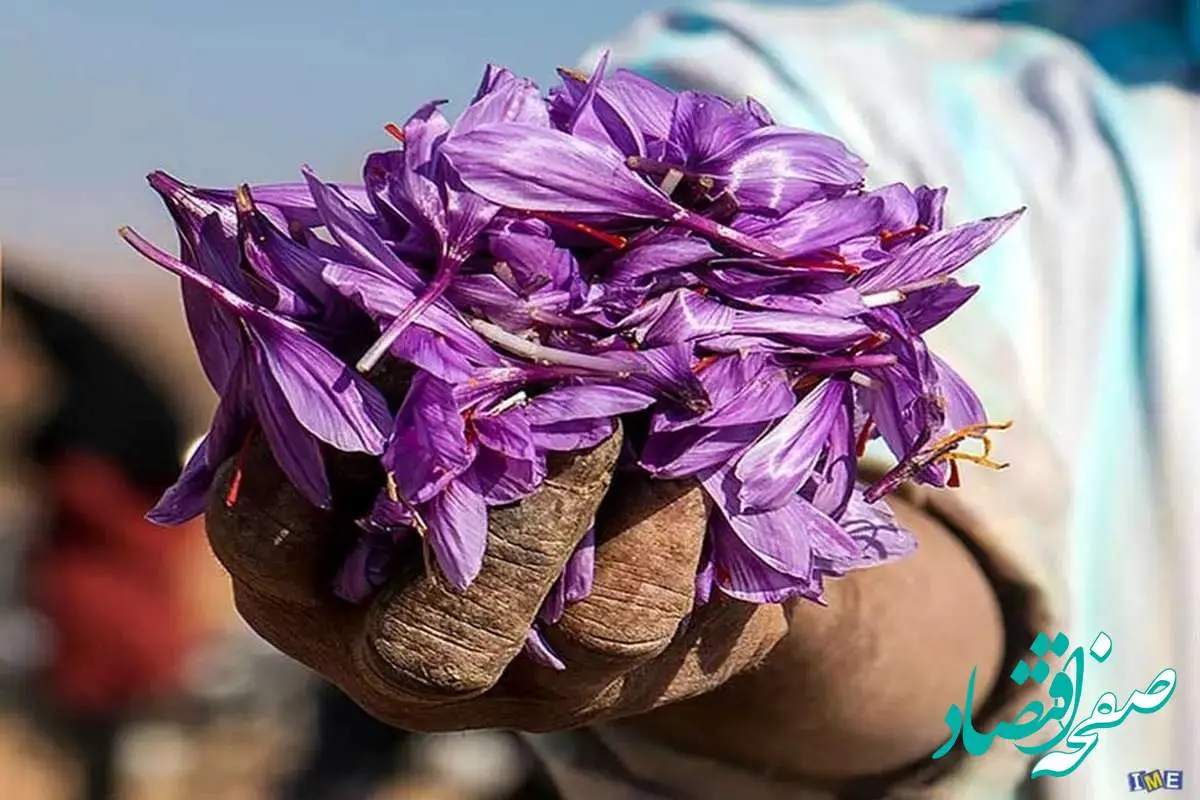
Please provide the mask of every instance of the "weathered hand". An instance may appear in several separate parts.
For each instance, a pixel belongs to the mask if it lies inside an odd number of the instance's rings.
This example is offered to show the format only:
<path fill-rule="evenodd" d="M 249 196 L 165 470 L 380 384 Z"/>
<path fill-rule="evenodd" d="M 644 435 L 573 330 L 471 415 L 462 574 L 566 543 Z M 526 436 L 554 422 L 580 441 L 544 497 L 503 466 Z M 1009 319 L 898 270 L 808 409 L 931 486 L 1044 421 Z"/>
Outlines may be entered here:
<path fill-rule="evenodd" d="M 614 474 L 621 433 L 593 450 L 551 460 L 549 477 L 536 494 L 515 506 L 492 509 L 487 557 L 475 583 L 459 593 L 415 563 L 402 568 L 371 602 L 356 607 L 335 599 L 330 587 L 335 569 L 355 534 L 353 512 L 335 502 L 332 513 L 311 507 L 285 480 L 264 444 L 252 446 L 244 459 L 235 503 L 226 502 L 234 465 L 226 464 L 206 518 L 212 548 L 231 574 L 238 610 L 251 626 L 272 644 L 338 685 L 372 714 L 399 727 L 427 732 L 498 726 L 541 732 L 635 714 L 712 689 L 762 660 L 787 631 L 786 611 L 778 606 L 756 606 L 719 598 L 693 611 L 693 589 L 705 520 L 704 500 L 697 486 Z M 596 515 L 596 576 L 591 597 L 570 607 L 545 636 L 567 665 L 564 672 L 541 666 L 521 654 L 525 636 L 544 598 Z"/>

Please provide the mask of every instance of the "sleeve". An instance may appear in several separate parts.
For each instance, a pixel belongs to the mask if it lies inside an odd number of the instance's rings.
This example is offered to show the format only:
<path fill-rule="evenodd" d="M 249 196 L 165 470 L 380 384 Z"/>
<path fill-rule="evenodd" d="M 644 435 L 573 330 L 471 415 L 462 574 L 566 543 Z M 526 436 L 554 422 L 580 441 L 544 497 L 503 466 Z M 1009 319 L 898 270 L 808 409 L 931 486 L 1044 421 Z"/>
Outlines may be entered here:
<path fill-rule="evenodd" d="M 1195 199 L 1197 102 L 1193 96 L 1161 87 L 1137 91 L 1113 85 L 1074 44 L 1034 28 L 920 16 L 872 3 L 792 7 L 715 3 L 692 11 L 646 15 L 609 48 L 615 62 L 677 89 L 697 89 L 760 100 L 780 122 L 836 135 L 868 161 L 868 182 L 948 185 L 947 223 L 951 224 L 1028 206 L 1023 223 L 964 270 L 963 279 L 983 286 L 972 303 L 929 335 L 931 347 L 975 386 L 992 418 L 1017 423 L 998 438 L 996 456 L 1014 466 L 1000 473 L 964 470 L 962 489 L 929 497 L 930 507 L 962 533 L 990 574 L 1009 620 L 1009 670 L 1039 632 L 1090 639 L 1105 630 L 1116 644 L 1099 684 L 1144 687 L 1164 665 L 1196 674 L 1193 613 L 1196 588 L 1187 576 L 1200 562 L 1195 536 L 1182 535 L 1200 523 L 1194 484 L 1200 430 L 1184 417 L 1198 332 L 1184 305 L 1195 296 L 1198 216 Z M 643 797 L 825 797 L 819 791 L 777 786 L 762 776 L 742 775 L 600 728 L 536 744 L 567 779 L 608 780 L 608 795 L 581 788 L 567 797 L 618 796 L 616 786 Z M 1186 709 L 1176 704 L 1099 747 L 1075 775 L 1053 787 L 1065 796 L 1095 798 L 1125 794 L 1125 770 L 1194 752 Z M 999 746 L 983 757 L 936 764 L 895 784 L 891 797 L 1010 797 L 1029 774 L 1030 762 Z M 1007 684 L 993 703 L 998 720 L 1023 705 L 1029 696 Z M 1113 583 L 1129 571 L 1130 556 L 1161 579 Z M 1083 698 L 1086 709 L 1105 688 L 1097 684 Z M 600 49 L 583 60 L 590 69 Z"/>

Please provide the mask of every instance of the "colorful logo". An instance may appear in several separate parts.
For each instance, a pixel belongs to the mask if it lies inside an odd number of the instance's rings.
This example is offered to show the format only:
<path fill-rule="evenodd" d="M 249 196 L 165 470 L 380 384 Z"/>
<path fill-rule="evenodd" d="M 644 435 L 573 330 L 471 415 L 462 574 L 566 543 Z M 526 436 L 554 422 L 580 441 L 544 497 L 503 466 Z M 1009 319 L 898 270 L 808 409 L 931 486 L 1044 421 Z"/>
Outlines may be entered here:
<path fill-rule="evenodd" d="M 1050 708 L 1040 699 L 1029 702 L 1012 721 L 1001 721 L 991 733 L 976 730 L 969 715 L 974 703 L 976 669 L 971 672 L 964 706 L 952 705 L 944 717 L 952 735 L 933 755 L 934 759 L 942 758 L 951 751 L 960 738 L 965 749 L 972 756 L 984 755 L 998 737 L 1010 741 L 1022 753 L 1042 756 L 1032 765 L 1031 777 L 1064 777 L 1074 772 L 1099 741 L 1100 731 L 1122 725 L 1132 712 L 1151 714 L 1165 706 L 1175 691 L 1177 675 L 1174 669 L 1163 669 L 1150 682 L 1146 689 L 1133 691 L 1123 705 L 1112 691 L 1101 694 L 1089 715 L 1078 720 L 1086 657 L 1083 647 L 1074 648 L 1060 671 L 1051 677 L 1050 667 L 1044 659 L 1049 652 L 1061 658 L 1071 646 L 1067 636 L 1060 632 L 1052 640 L 1044 633 L 1039 633 L 1029 650 L 1037 657 L 1031 664 L 1021 661 L 1008 676 L 1016 684 L 1023 685 L 1031 680 L 1040 685 L 1049 680 Z M 1182 771 L 1155 770 L 1132 773 L 1128 776 L 1131 791 L 1155 791 L 1182 785 Z M 1096 663 L 1103 663 L 1112 652 L 1112 639 L 1102 631 L 1097 636 L 1087 652 Z M 1052 734 L 1044 741 L 1032 744 L 1021 744 L 1048 727 Z"/>
<path fill-rule="evenodd" d="M 1184 774 L 1182 770 L 1173 770 L 1158 769 L 1147 771 L 1133 772 L 1128 774 L 1128 783 L 1130 792 L 1154 792 L 1160 790 L 1178 791 L 1183 789 L 1184 782 L 1183 778 Z"/>

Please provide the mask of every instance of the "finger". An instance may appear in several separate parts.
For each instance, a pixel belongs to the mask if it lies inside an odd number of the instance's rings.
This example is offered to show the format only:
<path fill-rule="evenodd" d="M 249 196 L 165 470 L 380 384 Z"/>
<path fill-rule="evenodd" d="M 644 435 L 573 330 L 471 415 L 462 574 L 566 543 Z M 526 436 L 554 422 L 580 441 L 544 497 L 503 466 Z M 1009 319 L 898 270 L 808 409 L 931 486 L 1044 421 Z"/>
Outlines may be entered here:
<path fill-rule="evenodd" d="M 308 608 L 320 608 L 328 602 L 330 584 L 340 551 L 350 547 L 352 525 L 330 512 L 315 507 L 292 486 L 277 465 L 264 439 L 253 439 L 242 455 L 225 463 L 219 471 L 205 519 L 210 544 L 216 556 L 234 580 L 253 588 L 254 593 Z"/>
<path fill-rule="evenodd" d="M 612 680 L 616 675 L 664 652 L 694 605 L 695 582 L 706 525 L 706 507 L 702 492 L 694 482 L 656 480 L 636 473 L 616 477 L 599 512 L 596 525 L 596 567 L 592 591 L 586 599 L 567 608 L 560 622 L 545 632 L 547 639 L 572 669 L 574 681 L 584 680 L 590 672 L 598 680 Z"/>
<path fill-rule="evenodd" d="M 314 507 L 289 484 L 263 441 L 252 442 L 242 458 L 230 461 L 220 469 L 205 520 L 211 548 L 231 576 L 236 607 L 247 624 L 276 648 L 324 675 L 349 674 L 350 667 L 348 633 L 361 629 L 364 610 L 336 601 L 329 589 L 333 574 L 353 540 L 353 524 L 340 516 Z"/>
<path fill-rule="evenodd" d="M 621 444 L 621 431 L 591 451 L 553 457 L 549 475 L 537 492 L 517 505 L 490 510 L 488 546 L 482 569 L 468 590 L 454 591 L 436 572 L 413 579 L 393 581 L 371 606 L 364 634 L 355 652 L 365 679 L 377 688 L 440 702 L 477 695 L 492 686 L 522 649 L 529 628 L 544 599 L 589 526 L 608 487 Z"/>

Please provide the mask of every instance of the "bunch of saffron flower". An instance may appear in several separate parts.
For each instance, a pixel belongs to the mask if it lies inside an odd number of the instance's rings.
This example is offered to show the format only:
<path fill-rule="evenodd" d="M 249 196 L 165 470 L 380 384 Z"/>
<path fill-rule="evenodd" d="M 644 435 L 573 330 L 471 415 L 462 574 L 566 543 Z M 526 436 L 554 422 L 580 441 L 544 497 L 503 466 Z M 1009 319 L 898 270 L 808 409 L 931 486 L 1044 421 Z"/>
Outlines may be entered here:
<path fill-rule="evenodd" d="M 304 168 L 302 183 L 215 190 L 187 186 L 160 172 L 149 177 L 178 224 L 178 259 L 126 229 L 121 233 L 139 252 L 181 277 L 186 314 L 204 370 L 221 398 L 210 431 L 150 518 L 176 524 L 203 512 L 219 466 L 261 435 L 294 488 L 318 507 L 332 503 L 326 463 L 332 451 L 368 454 L 382 465 L 378 496 L 336 584 L 341 597 L 360 600 L 386 579 L 391 558 L 405 541 L 421 536 L 429 567 L 457 589 L 472 583 L 487 548 L 488 508 L 517 502 L 535 492 L 546 476 L 546 454 L 593 448 L 624 425 L 623 467 L 661 479 L 695 479 L 711 509 L 695 595 L 702 604 L 716 591 L 746 601 L 821 600 L 822 578 L 903 556 L 914 546 L 878 500 L 904 481 L 953 486 L 956 457 L 988 463 L 985 413 L 975 393 L 948 364 L 928 350 L 921 336 L 969 301 L 976 289 L 951 277 L 1013 225 L 1020 212 L 950 228 L 943 227 L 944 190 L 900 185 L 864 189 L 864 163 L 833 138 L 776 124 L 762 105 L 695 92 L 674 92 L 625 70 L 606 75 L 604 59 L 591 77 L 565 70 L 550 96 L 503 68 L 489 67 L 471 104 L 451 123 L 430 102 L 390 132 L 400 146 L 367 157 L 362 185 L 331 185 Z M 593 536 L 586 536 L 539 617 L 548 624 L 591 589 Z M 881 436 L 898 463 L 872 486 L 859 481 L 857 462 L 868 440 Z M 403 367 L 403 389 L 388 396 L 379 375 Z M 558 665 L 534 630 L 529 653 Z M 956 451 L 972 437 L 986 444 L 983 456 Z"/>

